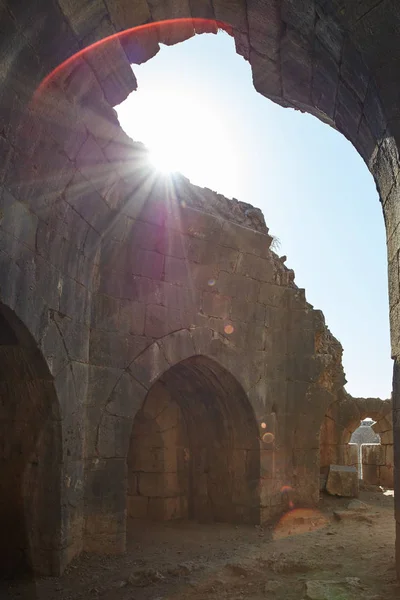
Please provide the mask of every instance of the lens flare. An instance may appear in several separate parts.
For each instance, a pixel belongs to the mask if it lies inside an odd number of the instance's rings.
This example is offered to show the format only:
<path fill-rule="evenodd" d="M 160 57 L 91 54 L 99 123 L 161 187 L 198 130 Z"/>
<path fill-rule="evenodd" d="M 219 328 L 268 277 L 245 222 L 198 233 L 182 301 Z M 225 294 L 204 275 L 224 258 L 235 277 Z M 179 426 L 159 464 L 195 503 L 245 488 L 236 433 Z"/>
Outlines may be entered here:
<path fill-rule="evenodd" d="M 316 509 L 297 508 L 289 511 L 282 517 L 276 526 L 273 535 L 274 539 L 279 539 L 295 535 L 299 535 L 317 530 L 323 528 L 328 524 L 328 520 Z"/>
<path fill-rule="evenodd" d="M 266 429 L 267 425 L 265 422 L 262 422 L 261 424 L 261 428 L 264 429 Z"/>
<path fill-rule="evenodd" d="M 213 19 L 195 18 L 178 18 L 139 25 L 114 34 L 95 42 L 81 50 L 63 62 L 42 80 L 34 95 L 34 101 L 52 83 L 63 84 L 79 64 L 80 59 L 86 59 L 91 56 L 98 57 L 97 53 L 118 40 L 124 45 L 130 45 L 131 62 L 139 64 L 146 60 L 143 54 L 143 50 L 149 38 L 153 39 L 154 35 L 163 43 L 167 43 L 173 37 L 186 28 L 194 29 L 196 33 L 215 33 L 219 30 L 225 30 L 229 35 L 233 35 L 233 27 L 221 21 Z"/>
<path fill-rule="evenodd" d="M 211 287 L 215 285 L 216 281 L 216 280 L 211 278 L 211 279 L 208 280 L 208 285 Z"/>
<path fill-rule="evenodd" d="M 234 331 L 234 327 L 230 324 L 229 324 L 224 327 L 224 332 L 228 335 L 232 334 Z"/>
<path fill-rule="evenodd" d="M 266 432 L 262 437 L 262 441 L 265 443 L 269 444 L 274 442 L 275 437 L 273 433 L 271 432 Z"/>

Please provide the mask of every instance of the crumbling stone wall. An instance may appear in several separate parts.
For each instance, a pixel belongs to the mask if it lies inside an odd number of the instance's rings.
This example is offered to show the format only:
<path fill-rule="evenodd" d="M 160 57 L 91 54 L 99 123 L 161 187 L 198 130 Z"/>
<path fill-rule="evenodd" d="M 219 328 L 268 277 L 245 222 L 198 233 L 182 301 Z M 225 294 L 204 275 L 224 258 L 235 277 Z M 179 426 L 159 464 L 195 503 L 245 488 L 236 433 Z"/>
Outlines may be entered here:
<path fill-rule="evenodd" d="M 271 308 L 271 330 L 286 331 L 278 340 L 280 351 L 263 364 L 267 350 L 252 349 L 252 369 L 239 354 L 244 349 L 218 329 L 224 321 L 213 305 L 205 317 L 216 321 L 204 326 L 192 309 L 179 308 L 179 316 L 167 308 L 168 283 L 178 286 L 182 281 L 163 282 L 162 291 L 154 291 L 155 301 L 143 303 L 144 290 L 136 297 L 120 295 L 119 287 L 132 287 L 133 270 L 127 278 L 113 269 L 118 294 L 107 296 L 102 261 L 109 260 L 110 237 L 119 245 L 134 231 L 132 206 L 143 206 L 140 197 L 148 197 L 141 158 L 120 130 L 112 106 L 122 101 L 137 84 L 128 63 L 146 61 L 158 51 L 159 42 L 175 43 L 202 31 L 217 31 L 217 23 L 192 22 L 155 29 L 144 39 L 128 37 L 98 48 L 61 70 L 42 98 L 31 103 L 32 92 L 43 78 L 76 52 L 114 32 L 148 22 L 173 17 L 206 17 L 227 22 L 239 52 L 250 62 L 256 90 L 277 102 L 310 112 L 335 127 L 353 143 L 375 177 L 384 211 L 388 243 L 392 352 L 395 359 L 399 356 L 398 210 L 398 88 L 396 64 L 399 40 L 396 34 L 397 6 L 384 1 L 367 8 L 355 2 L 268 0 L 264 3 L 179 1 L 157 4 L 142 0 L 127 4 L 119 0 L 82 4 L 61 0 L 28 4 L 8 0 L 0 6 L 0 22 L 3 35 L 0 100 L 2 115 L 0 177 L 1 192 L 0 255 L 1 300 L 29 331 L 50 372 L 59 405 L 62 456 L 60 470 L 61 535 L 53 547 L 50 571 L 59 573 L 91 537 L 102 518 L 89 520 L 96 513 L 113 515 L 100 533 L 114 550 L 124 548 L 125 483 L 115 496 L 112 487 L 126 479 L 126 455 L 135 407 L 138 411 L 150 386 L 170 367 L 163 362 L 160 339 L 172 344 L 171 331 L 158 331 L 165 319 L 183 339 L 213 339 L 198 349 L 236 375 L 253 408 L 256 420 L 275 425 L 275 482 L 266 495 L 277 494 L 281 481 L 289 481 L 302 497 L 315 498 L 314 478 L 304 479 L 304 473 L 318 472 L 317 418 L 308 418 L 316 406 L 325 413 L 325 403 L 336 393 L 327 364 L 337 365 L 338 350 L 317 313 L 302 300 L 302 293 L 288 284 L 289 276 L 285 269 L 262 300 L 268 281 L 260 283 L 260 296 L 250 303 Z M 280 271 L 277 257 L 260 255 L 253 250 L 241 265 L 241 275 L 257 281 L 263 261 L 275 264 L 277 277 Z M 249 209 L 237 203 L 233 220 L 245 239 L 258 223 Z M 153 364 L 153 376 L 137 386 L 127 370 L 127 355 L 143 369 L 145 364 Z M 102 302 L 106 303 L 104 324 L 116 321 L 124 334 L 105 335 L 98 321 Z M 397 429 L 399 408 L 398 363 L 394 373 L 395 457 L 399 450 Z M 230 204 L 210 194 L 219 207 L 215 219 L 230 220 Z M 234 301 L 232 274 L 217 276 L 228 288 L 217 293 Z M 112 460 L 96 454 L 104 439 L 113 440 Z M 149 269 L 148 250 L 138 240 L 144 270 Z M 179 256 L 164 254 L 164 264 L 179 264 Z M 270 449 L 266 449 L 261 468 L 269 472 Z M 169 196 L 155 186 L 152 198 Z M 123 398 L 136 398 L 128 410 Z M 319 338 L 313 334 L 316 320 L 321 331 Z M 154 306 L 144 316 L 142 304 Z M 204 306 L 200 293 L 193 305 Z M 185 352 L 176 352 L 182 361 L 189 358 Z M 244 325 L 254 318 L 243 314 Z M 125 440 L 123 451 L 118 446 L 120 438 Z M 99 434 L 108 428 L 111 437 Z M 309 443 L 301 432 L 310 433 Z M 221 214 L 224 204 L 229 215 Z"/>
<path fill-rule="evenodd" d="M 170 502 L 159 501 L 160 513 L 167 514 L 173 505 L 177 516 L 188 503 L 188 514 L 202 519 L 265 522 L 284 509 L 283 486 L 292 486 L 294 502 L 310 503 L 318 501 L 318 428 L 325 410 L 343 384 L 341 348 L 326 328 L 322 312 L 313 310 L 293 281 L 294 274 L 270 248 L 271 239 L 260 212 L 251 208 L 254 229 L 242 225 L 250 207 L 236 203 L 228 221 L 225 216 L 228 201 L 215 193 L 192 186 L 185 178 L 155 179 L 153 173 L 152 190 L 137 188 L 125 206 L 123 219 L 116 222 L 103 239 L 97 256 L 91 327 L 88 417 L 93 434 L 87 440 L 87 470 L 96 472 L 97 497 L 87 488 L 85 542 L 88 550 L 123 547 L 126 533 L 125 510 L 127 479 L 129 506 L 140 503 L 149 511 L 156 498 L 167 496 Z M 173 402 L 181 407 L 182 390 L 173 383 L 173 371 L 195 356 L 209 359 L 216 380 L 210 388 L 209 378 L 195 370 L 188 371 L 186 396 L 200 399 L 182 409 L 187 432 L 180 431 L 180 440 L 186 438 L 196 462 L 200 447 L 208 440 L 209 477 L 198 476 L 192 498 L 202 498 L 203 508 L 190 508 L 190 501 L 176 500 L 186 493 L 175 471 L 175 490 L 159 494 L 160 481 L 166 481 L 164 470 L 153 476 L 154 492 L 141 493 L 141 473 L 138 483 L 122 473 L 124 461 L 134 465 L 136 448 L 131 435 L 132 428 L 156 395 L 152 387 L 167 379 Z M 211 404 L 204 414 L 198 413 L 199 425 L 205 436 L 196 443 L 197 427 L 188 425 L 206 396 Z M 234 433 L 241 440 L 246 418 L 253 433 L 238 445 L 228 437 Z M 161 425 L 158 419 L 147 427 L 159 438 Z M 241 396 L 248 418 L 234 407 Z M 227 473 L 236 471 L 241 474 L 233 480 L 224 480 Z M 221 396 L 229 399 L 229 409 L 221 407 Z M 219 484 L 215 493 L 210 478 Z M 109 533 L 112 528 L 117 532 L 113 539 Z M 138 471 L 129 466 L 137 479 Z"/>

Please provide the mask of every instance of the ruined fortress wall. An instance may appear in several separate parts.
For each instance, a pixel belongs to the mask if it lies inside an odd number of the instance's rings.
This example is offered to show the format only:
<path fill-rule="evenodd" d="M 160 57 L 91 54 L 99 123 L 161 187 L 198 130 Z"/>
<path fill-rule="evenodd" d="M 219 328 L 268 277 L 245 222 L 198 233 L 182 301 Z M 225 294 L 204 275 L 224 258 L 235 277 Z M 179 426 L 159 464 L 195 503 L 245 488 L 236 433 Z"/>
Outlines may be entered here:
<path fill-rule="evenodd" d="M 36 568 L 43 572 L 58 572 L 82 549 L 119 552 L 125 547 L 129 451 L 134 420 L 154 382 L 164 379 L 176 405 L 187 394 L 206 406 L 205 394 L 214 401 L 216 418 L 224 432 L 222 443 L 229 471 L 243 472 L 244 491 L 241 476 L 227 480 L 236 517 L 264 523 L 286 508 L 288 499 L 300 504 L 317 502 L 319 468 L 318 431 L 327 407 L 343 384 L 341 348 L 326 327 L 322 313 L 313 309 L 294 283 L 294 274 L 270 248 L 271 240 L 260 210 L 192 185 L 179 175 L 171 182 L 154 175 L 142 144 L 133 144 L 120 129 L 114 112 L 99 98 L 96 112 L 87 108 L 87 98 L 53 91 L 46 96 L 48 112 L 36 107 L 20 128 L 4 176 L 2 203 L 2 300 L 28 328 L 53 378 L 59 409 L 61 461 L 59 466 L 61 483 L 60 532 L 51 559 Z M 195 388 L 184 391 L 184 379 L 195 381 Z M 210 429 L 205 414 L 200 415 L 203 431 Z M 206 481 L 209 490 L 218 477 L 217 472 Z M 219 430 L 207 441 L 210 453 Z M 184 363 L 201 356 L 200 364 Z M 82 92 L 82 78 L 75 86 Z M 168 513 L 165 501 L 160 512 Z M 240 422 L 247 422 L 245 434 Z"/>
<path fill-rule="evenodd" d="M 88 485 L 86 503 L 87 547 L 92 549 L 110 542 L 112 550 L 116 541 L 106 537 L 112 523 L 118 523 L 121 545 L 125 535 L 126 460 L 134 418 L 154 382 L 175 365 L 195 355 L 210 358 L 236 378 L 246 395 L 258 430 L 261 458 L 258 488 L 259 522 L 265 521 L 283 510 L 286 498 L 281 489 L 290 489 L 295 503 L 317 503 L 319 490 L 318 435 L 323 415 L 344 381 L 341 363 L 341 347 L 326 328 L 322 313 L 315 310 L 306 302 L 304 292 L 294 284 L 294 274 L 270 248 L 271 239 L 260 212 L 246 204 L 229 201 L 216 193 L 193 186 L 183 177 L 166 178 L 147 171 L 144 161 L 143 168 L 147 175 L 142 185 L 135 186 L 118 219 L 103 238 L 97 255 L 92 307 L 88 409 L 90 432 L 86 446 L 89 477 L 95 477 L 100 490 L 111 478 L 110 499 L 104 494 L 99 504 Z"/>
<path fill-rule="evenodd" d="M 69 2 L 50 3 L 36 20 L 41 7 L 7 1 L 0 11 L 5 41 L 1 95 L 0 175 L 1 191 L 0 254 L 1 301 L 7 323 L 28 332 L 38 356 L 42 356 L 53 392 L 28 419 L 36 436 L 44 405 L 53 425 L 45 449 L 32 458 L 29 445 L 21 445 L 29 483 L 33 464 L 47 465 L 49 454 L 55 458 L 59 510 L 53 536 L 35 535 L 30 554 L 47 557 L 34 567 L 45 574 L 58 572 L 85 547 L 119 550 L 124 548 L 126 470 L 129 429 L 154 378 L 162 377 L 174 396 L 182 398 L 186 370 L 174 371 L 173 382 L 166 375 L 174 361 L 188 361 L 193 350 L 207 357 L 205 364 L 185 364 L 197 386 L 207 381 L 207 393 L 218 400 L 218 418 L 226 417 L 231 424 L 252 414 L 258 437 L 265 422 L 270 446 L 261 446 L 258 464 L 254 459 L 254 427 L 245 436 L 235 429 L 225 446 L 243 457 L 236 463 L 251 480 L 251 504 L 256 500 L 260 521 L 283 507 L 280 486 L 292 488 L 298 501 L 317 498 L 315 481 L 319 463 L 318 432 L 323 417 L 341 385 L 340 347 L 325 327 L 321 313 L 312 310 L 276 256 L 266 250 L 270 241 L 257 212 L 243 204 L 230 202 L 213 193 L 197 191 L 182 180 L 178 188 L 190 216 L 177 226 L 169 216 L 162 225 L 132 211 L 150 197 L 156 202 L 176 196 L 154 185 L 146 189 L 139 149 L 132 146 L 119 127 L 112 105 L 122 101 L 137 85 L 130 66 L 138 47 L 116 41 L 69 65 L 48 88 L 40 103 L 30 102 L 32 93 L 45 75 L 82 48 L 120 29 L 163 18 L 204 15 L 202 3 L 167 3 L 151 9 L 145 1 L 121 12 L 118 2 L 90 3 L 90 11 Z M 311 1 L 298 9 L 291 1 L 273 10 L 268 35 L 257 24 L 264 22 L 264 4 L 250 10 L 239 2 L 232 11 L 228 3 L 213 2 L 209 15 L 232 25 L 237 51 L 251 61 L 255 89 L 282 104 L 308 111 L 335 126 L 354 144 L 374 174 L 385 210 L 388 239 L 393 356 L 398 356 L 398 215 L 396 211 L 398 160 L 396 141 L 388 127 L 385 112 L 393 116 L 393 68 L 379 78 L 379 86 L 336 18 Z M 195 25 L 161 32 L 141 48 L 140 60 L 149 60 L 158 50 L 160 41 L 175 43 L 194 34 Z M 181 232 L 189 260 L 167 246 L 140 239 L 141 227 L 166 229 L 168 239 Z M 357 19 L 356 44 L 370 62 L 379 51 L 379 38 L 369 39 L 372 30 Z M 210 268 L 210 257 L 186 225 L 201 233 L 209 222 L 217 225 L 212 239 L 202 245 L 215 251 L 219 273 Z M 15 387 L 3 378 L 5 412 L 10 422 L 15 405 Z M 138 234 L 137 255 L 113 259 Z M 32 506 L 20 507 L 20 520 L 32 529 Z M 228 397 L 235 390 L 243 408 L 230 415 Z M 18 447 L 24 429 L 7 430 L 13 441 L 7 447 Z M 38 376 L 28 372 L 27 385 L 43 377 L 42 367 Z M 229 334 L 221 330 L 226 318 L 235 329 Z M 242 239 L 238 248 L 229 236 L 230 229 Z M 242 283 L 247 291 L 251 312 L 243 302 Z M 217 282 L 205 288 L 205 271 Z M 112 292 L 104 290 L 108 276 L 113 283 Z M 242 256 L 234 266 L 228 255 Z M 18 362 L 16 347 L 8 354 Z M 192 388 L 189 395 L 204 401 Z M 196 285 L 186 285 L 188 274 Z M 382 43 L 390 50 L 385 32 Z"/>

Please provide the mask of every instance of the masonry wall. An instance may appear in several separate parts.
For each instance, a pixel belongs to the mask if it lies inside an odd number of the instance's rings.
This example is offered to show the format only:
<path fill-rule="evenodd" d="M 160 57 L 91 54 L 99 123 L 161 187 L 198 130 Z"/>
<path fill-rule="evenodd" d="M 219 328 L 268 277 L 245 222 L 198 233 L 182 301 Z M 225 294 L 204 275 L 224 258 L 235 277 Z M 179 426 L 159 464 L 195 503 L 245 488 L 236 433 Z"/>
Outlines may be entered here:
<path fill-rule="evenodd" d="M 210 16 L 231 25 L 238 52 L 251 61 L 255 89 L 282 104 L 306 110 L 337 128 L 355 145 L 375 177 L 384 209 L 387 232 L 393 357 L 398 357 L 399 284 L 398 279 L 398 124 L 397 89 L 390 64 L 399 40 L 390 38 L 382 24 L 380 36 L 369 23 L 378 10 L 380 24 L 394 19 L 383 2 L 365 15 L 346 5 L 344 12 L 327 2 L 237 3 L 234 8 L 216 1 L 211 5 L 182 2 L 157 6 L 143 1 L 123 8 L 119 2 L 92 3 L 85 13 L 74 3 L 57 1 L 28 7 L 10 0 L 0 10 L 5 45 L 1 73 L 0 183 L 1 187 L 0 260 L 1 300 L 27 328 L 49 368 L 58 401 L 61 434 L 60 491 L 61 532 L 49 570 L 57 574 L 83 547 L 124 549 L 127 480 L 126 457 L 132 422 L 153 382 L 172 366 L 166 355 L 186 359 L 190 353 L 202 353 L 237 375 L 253 409 L 256 423 L 267 423 L 277 448 L 262 447 L 261 470 L 269 485 L 260 487 L 260 506 L 269 518 L 275 507 L 282 508 L 281 482 L 291 483 L 299 500 L 317 498 L 314 473 L 318 473 L 318 430 L 328 405 L 332 403 L 340 378 L 340 347 L 325 328 L 321 314 L 311 309 L 276 256 L 266 251 L 270 238 L 250 207 L 188 186 L 188 222 L 193 222 L 193 210 L 208 214 L 198 219 L 218 224 L 212 246 L 219 270 L 217 276 L 196 244 L 192 244 L 187 264 L 177 250 L 149 247 L 139 232 L 161 224 L 141 215 L 143 199 L 151 197 L 156 205 L 171 195 L 156 185 L 146 189 L 141 148 L 133 147 L 119 128 L 112 106 L 123 100 L 137 85 L 128 62 L 147 60 L 158 51 L 160 41 L 175 43 L 201 30 L 216 31 L 216 24 L 202 29 L 200 24 L 160 31 L 140 48 L 128 40 L 113 43 L 65 67 L 39 101 L 31 95 L 43 77 L 80 49 L 116 31 L 153 20 L 184 16 Z M 111 257 L 138 235 L 134 253 L 115 264 Z M 167 216 L 168 233 L 193 238 L 183 222 L 183 231 Z M 200 285 L 206 270 L 219 282 L 211 290 Z M 225 318 L 233 321 L 234 333 L 227 335 L 220 330 Z M 196 281 L 194 299 L 187 295 L 187 274 Z M 398 411 L 398 369 L 395 365 L 394 410 Z M 228 256 L 240 250 L 243 257 L 233 267 Z M 230 227 L 241 242 L 240 249 L 229 238 Z M 217 295 L 227 298 L 228 316 L 224 312 Z M 108 294 L 104 286 L 109 276 L 113 292 Z M 242 284 L 252 311 L 243 303 Z M 169 303 L 179 285 L 183 294 Z M 203 233 L 195 218 L 194 232 Z M 246 332 L 252 328 L 257 331 L 251 339 Z M 39 11 L 38 28 L 31 28 Z M 134 360 L 134 378 L 129 374 Z"/>

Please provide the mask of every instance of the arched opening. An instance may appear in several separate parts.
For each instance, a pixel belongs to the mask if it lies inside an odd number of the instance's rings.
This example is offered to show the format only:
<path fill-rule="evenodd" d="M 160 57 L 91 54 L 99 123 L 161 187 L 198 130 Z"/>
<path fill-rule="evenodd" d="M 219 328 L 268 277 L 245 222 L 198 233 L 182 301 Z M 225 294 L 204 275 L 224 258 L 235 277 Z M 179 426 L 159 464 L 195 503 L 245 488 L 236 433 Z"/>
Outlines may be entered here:
<path fill-rule="evenodd" d="M 134 421 L 128 458 L 128 492 L 127 505 L 128 517 L 131 524 L 140 519 L 158 520 L 191 519 L 202 522 L 209 521 L 258 523 L 260 516 L 259 483 L 260 475 L 260 464 L 259 439 L 254 415 L 243 390 L 234 377 L 215 362 L 201 355 L 185 360 L 172 367 L 154 383 Z"/>
<path fill-rule="evenodd" d="M 0 306 L 0 528 L 0 578 L 8 578 L 32 573 L 49 575 L 57 573 L 60 547 L 60 423 L 56 396 L 53 382 L 43 358 L 25 327 L 8 308 Z"/>
<path fill-rule="evenodd" d="M 372 427 L 377 422 L 369 417 L 361 420 L 359 427 L 352 433 L 349 443 L 357 445 L 358 459 L 358 467 L 359 479 L 363 480 L 363 471 L 362 450 L 362 446 L 365 444 L 372 445 L 370 444 L 381 445 L 381 438 L 379 434 L 374 432 Z"/>
<path fill-rule="evenodd" d="M 328 408 L 321 426 L 320 437 L 320 463 L 321 487 L 323 488 L 331 464 L 357 467 L 359 478 L 368 484 L 379 485 L 389 488 L 393 488 L 393 439 L 392 404 L 390 400 L 382 400 L 378 398 L 356 398 L 346 395 Z"/>

